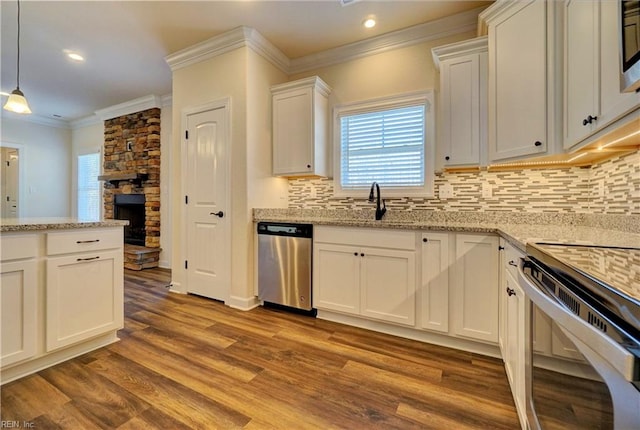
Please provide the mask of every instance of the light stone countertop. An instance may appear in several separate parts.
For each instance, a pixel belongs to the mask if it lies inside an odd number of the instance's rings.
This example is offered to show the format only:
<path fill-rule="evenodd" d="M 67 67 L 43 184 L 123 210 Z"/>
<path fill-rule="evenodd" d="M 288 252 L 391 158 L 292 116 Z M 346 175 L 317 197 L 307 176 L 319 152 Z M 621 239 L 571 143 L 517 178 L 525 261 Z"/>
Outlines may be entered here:
<path fill-rule="evenodd" d="M 90 228 L 119 227 L 128 225 L 129 221 L 119 220 L 85 221 L 77 218 L 65 217 L 45 217 L 41 218 L 4 218 L 0 219 L 0 232 L 17 232 L 47 230 L 62 230 L 67 229 Z"/>
<path fill-rule="evenodd" d="M 636 231 L 640 223 L 640 216 L 630 216 L 602 215 L 598 217 L 588 214 L 555 214 L 541 213 L 535 214 L 492 212 L 446 212 L 410 211 L 392 213 L 388 212 L 383 220 L 375 221 L 372 211 L 360 210 L 348 211 L 326 210 L 254 209 L 254 222 L 264 221 L 285 222 L 354 227 L 461 232 L 494 233 L 503 237 L 519 249 L 525 253 L 526 243 L 543 242 L 586 244 L 605 246 L 640 248 L 640 232 Z"/>

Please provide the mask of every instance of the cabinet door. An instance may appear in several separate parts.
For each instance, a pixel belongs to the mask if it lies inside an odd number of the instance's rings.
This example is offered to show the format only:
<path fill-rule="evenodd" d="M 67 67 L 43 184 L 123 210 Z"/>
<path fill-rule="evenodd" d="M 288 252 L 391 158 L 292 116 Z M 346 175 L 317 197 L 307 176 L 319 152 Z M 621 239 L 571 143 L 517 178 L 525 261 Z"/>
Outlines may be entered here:
<path fill-rule="evenodd" d="M 36 314 L 38 310 L 37 295 L 37 264 L 35 260 L 4 263 L 0 266 L 1 273 L 0 277 L 1 349 L 0 366 L 3 367 L 34 356 L 36 352 L 37 333 L 36 322 Z"/>
<path fill-rule="evenodd" d="M 501 293 L 507 296 L 506 329 L 506 344 L 504 361 L 507 374 L 516 406 L 521 422 L 526 415 L 525 366 L 526 359 L 525 355 L 526 325 L 526 300 L 524 292 L 511 274 L 507 272 L 506 279 L 506 289 Z"/>
<path fill-rule="evenodd" d="M 422 238 L 422 256 L 421 301 L 421 327 L 444 333 L 449 333 L 449 235 L 445 233 L 423 233 Z"/>
<path fill-rule="evenodd" d="M 600 44 L 601 48 L 600 63 L 600 117 L 598 121 L 598 126 L 604 126 L 630 111 L 640 107 L 640 93 L 621 93 L 620 74 L 619 41 L 620 33 L 620 2 L 612 1 L 600 1 L 599 5 L 600 9 Z"/>
<path fill-rule="evenodd" d="M 487 54 L 476 54 L 443 62 L 441 70 L 442 136 L 443 140 L 444 166 L 475 164 L 480 164 L 480 145 L 481 133 L 480 112 L 481 108 L 480 91 L 481 83 L 486 86 L 486 82 L 481 82 L 481 57 L 485 58 Z M 482 65 L 486 66 L 486 58 Z"/>
<path fill-rule="evenodd" d="M 489 147 L 491 161 L 545 153 L 549 144 L 547 140 L 547 87 L 548 83 L 547 68 L 547 2 L 543 1 L 518 2 L 511 13 L 501 15 L 489 23 Z"/>
<path fill-rule="evenodd" d="M 313 306 L 318 309 L 324 309 L 353 314 L 360 314 L 360 253 L 358 247 L 319 243 L 314 243 L 313 274 Z"/>
<path fill-rule="evenodd" d="M 282 175 L 297 173 L 313 172 L 313 140 L 314 132 L 313 127 L 314 123 L 313 110 L 313 88 L 304 88 L 273 95 L 273 175 Z"/>
<path fill-rule="evenodd" d="M 451 306 L 453 313 L 452 318 L 454 334 L 478 340 L 497 343 L 498 339 L 499 301 L 498 293 L 499 287 L 499 277 L 498 238 L 494 236 L 462 234 L 457 234 L 456 239 L 455 263 L 451 274 L 454 291 L 452 296 L 453 302 Z"/>
<path fill-rule="evenodd" d="M 414 326 L 415 322 L 415 252 L 370 248 L 361 248 L 361 314 L 365 316 L 405 325 Z"/>
<path fill-rule="evenodd" d="M 569 147 L 581 140 L 595 129 L 597 121 L 589 118 L 599 117 L 599 24 L 599 1 L 569 0 L 565 2 L 565 104 L 565 147 Z"/>
<path fill-rule="evenodd" d="M 121 250 L 101 251 L 89 254 L 79 254 L 61 257 L 47 258 L 46 327 L 46 344 L 47 352 L 123 327 L 123 255 Z"/>

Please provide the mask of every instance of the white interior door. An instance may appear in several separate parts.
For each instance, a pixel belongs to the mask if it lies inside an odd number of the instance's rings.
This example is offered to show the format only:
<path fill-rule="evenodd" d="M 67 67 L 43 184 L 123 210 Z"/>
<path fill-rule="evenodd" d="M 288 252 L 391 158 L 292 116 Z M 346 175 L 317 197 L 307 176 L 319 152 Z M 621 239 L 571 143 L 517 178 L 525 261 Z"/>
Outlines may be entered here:
<path fill-rule="evenodd" d="M 231 243 L 229 208 L 228 170 L 229 148 L 227 106 L 187 115 L 187 163 L 186 210 L 187 216 L 186 237 L 186 279 L 188 292 L 223 301 L 227 300 L 230 293 L 230 265 Z"/>
<path fill-rule="evenodd" d="M 12 148 L 2 148 L 2 181 L 2 200 L 1 204 L 2 208 L 1 215 L 4 218 L 14 218 L 18 216 L 18 209 L 19 171 L 19 160 L 18 149 Z"/>

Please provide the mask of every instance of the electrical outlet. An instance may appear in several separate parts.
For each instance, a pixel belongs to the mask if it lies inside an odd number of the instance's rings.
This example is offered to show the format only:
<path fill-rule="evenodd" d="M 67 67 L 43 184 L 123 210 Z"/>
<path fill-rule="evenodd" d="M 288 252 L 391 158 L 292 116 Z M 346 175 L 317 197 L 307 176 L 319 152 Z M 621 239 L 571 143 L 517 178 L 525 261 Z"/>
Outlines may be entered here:
<path fill-rule="evenodd" d="M 441 200 L 444 199 L 453 198 L 454 194 L 453 188 L 451 184 L 444 184 L 439 187 L 439 197 Z"/>
<path fill-rule="evenodd" d="M 491 198 L 492 196 L 492 188 L 491 184 L 487 183 L 483 183 L 481 192 L 483 198 Z"/>

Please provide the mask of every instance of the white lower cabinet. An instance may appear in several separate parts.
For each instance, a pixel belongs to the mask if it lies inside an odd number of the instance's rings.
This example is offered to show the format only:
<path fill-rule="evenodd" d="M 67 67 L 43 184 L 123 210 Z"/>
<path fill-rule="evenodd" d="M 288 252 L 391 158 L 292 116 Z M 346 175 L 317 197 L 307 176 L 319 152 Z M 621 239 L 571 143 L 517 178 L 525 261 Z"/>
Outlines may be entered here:
<path fill-rule="evenodd" d="M 421 302 L 420 306 L 421 312 L 421 328 L 443 333 L 449 333 L 449 233 L 423 233 L 421 237 L 422 245 L 422 263 Z"/>
<path fill-rule="evenodd" d="M 498 341 L 498 298 L 499 280 L 498 237 L 490 234 L 470 234 L 439 232 L 417 232 L 397 230 L 318 226 L 314 232 L 313 304 L 321 317 L 333 318 L 326 311 L 378 321 L 394 323 L 415 330 L 412 334 L 419 338 L 432 339 L 434 335 L 445 335 L 451 342 L 444 343 L 463 348 L 484 343 L 484 348 L 490 348 Z M 445 341 L 440 336 L 436 341 Z M 333 317 L 340 321 L 346 319 Z"/>
<path fill-rule="evenodd" d="M 526 351 L 525 347 L 526 333 L 526 308 L 527 304 L 524 292 L 510 272 L 506 272 L 504 286 L 505 284 L 504 296 L 506 296 L 505 323 L 506 332 L 503 356 L 505 368 L 520 421 L 522 424 L 526 423 L 526 396 L 525 375 Z"/>
<path fill-rule="evenodd" d="M 1 349 L 0 366 L 6 366 L 27 359 L 35 355 L 36 351 L 37 328 L 36 324 L 37 302 L 37 263 L 34 258 L 24 261 L 16 261 L 2 262 L 0 266 L 0 290 L 1 320 L 0 324 L 1 334 Z"/>
<path fill-rule="evenodd" d="M 314 243 L 313 272 L 313 303 L 315 308 L 332 310 L 356 315 L 360 313 L 360 260 L 353 246 L 318 243 Z"/>
<path fill-rule="evenodd" d="M 124 324 L 123 297 L 124 272 L 123 267 L 123 227 L 105 227 L 101 228 L 86 228 L 28 233 L 3 232 L 0 239 L 2 261 L 0 265 L 0 325 L 1 333 L 0 384 L 6 383 L 118 340 L 116 333 Z"/>
<path fill-rule="evenodd" d="M 361 306 L 360 311 L 361 315 L 386 321 L 411 326 L 415 325 L 415 252 L 398 250 L 369 248 L 363 248 L 359 251 L 361 256 L 360 275 Z"/>
<path fill-rule="evenodd" d="M 315 231 L 314 250 L 313 298 L 314 307 L 320 310 L 330 310 L 410 326 L 415 325 L 415 234 L 411 232 L 399 231 L 395 233 L 382 230 L 356 229 L 336 227 L 317 227 Z"/>
<path fill-rule="evenodd" d="M 499 256 L 498 249 L 499 241 L 497 236 L 478 234 L 456 234 L 455 245 L 455 260 L 452 265 L 451 278 L 452 297 L 451 310 L 452 329 L 455 335 L 498 344 L 499 307 L 498 293 L 499 287 Z"/>
<path fill-rule="evenodd" d="M 47 259 L 46 339 L 46 350 L 51 351 L 123 327 L 123 255 L 121 249 L 113 251 L 102 251 L 58 257 L 51 257 Z"/>

